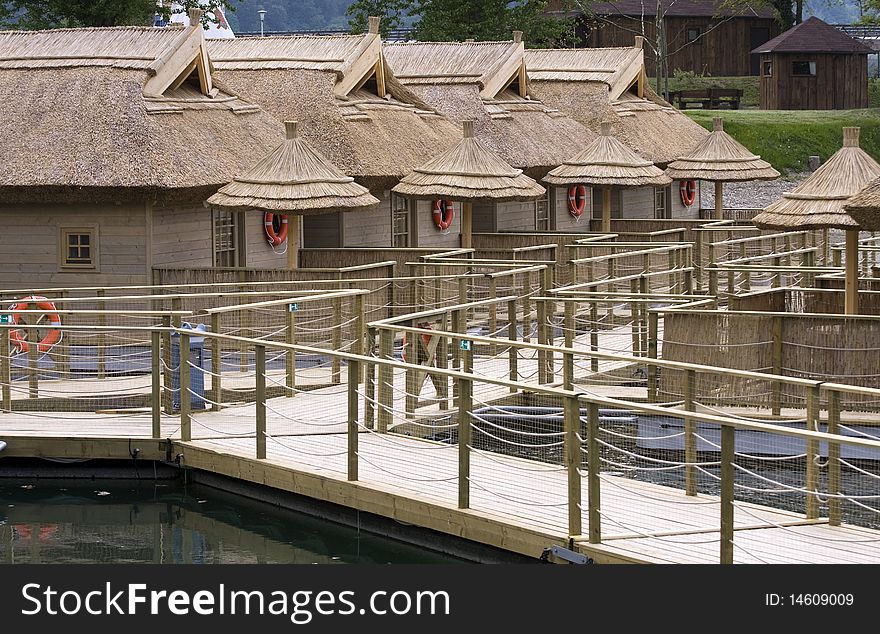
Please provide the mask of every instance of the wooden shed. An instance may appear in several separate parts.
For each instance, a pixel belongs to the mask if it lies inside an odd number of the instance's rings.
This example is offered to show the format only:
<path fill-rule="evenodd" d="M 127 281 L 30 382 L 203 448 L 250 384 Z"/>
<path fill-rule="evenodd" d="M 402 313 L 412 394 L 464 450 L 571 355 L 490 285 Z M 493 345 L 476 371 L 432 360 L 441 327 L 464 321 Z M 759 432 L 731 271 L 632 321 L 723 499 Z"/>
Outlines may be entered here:
<path fill-rule="evenodd" d="M 860 41 L 815 17 L 807 20 L 752 51 L 760 54 L 761 71 L 760 78 L 760 103 L 763 110 L 819 110 L 865 108 L 868 104 L 867 77 L 867 56 L 872 50 Z"/>

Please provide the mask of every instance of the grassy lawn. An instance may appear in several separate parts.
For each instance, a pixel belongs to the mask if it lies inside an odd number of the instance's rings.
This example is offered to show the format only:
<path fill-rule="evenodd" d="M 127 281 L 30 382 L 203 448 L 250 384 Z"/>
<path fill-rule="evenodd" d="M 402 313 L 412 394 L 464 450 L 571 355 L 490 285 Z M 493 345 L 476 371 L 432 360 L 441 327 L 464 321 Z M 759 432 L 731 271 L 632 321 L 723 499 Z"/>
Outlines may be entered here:
<path fill-rule="evenodd" d="M 843 111 L 798 111 L 724 110 L 718 111 L 691 109 L 682 112 L 707 129 L 712 128 L 712 117 L 721 116 L 724 120 L 725 131 L 751 150 L 769 162 L 782 173 L 801 172 L 807 169 L 808 155 L 819 155 L 824 163 L 842 145 L 842 128 L 846 126 L 861 126 L 861 147 L 875 159 L 880 160 L 880 108 Z"/>
<path fill-rule="evenodd" d="M 880 108 L 880 79 L 870 79 L 868 83 L 868 104 L 869 108 Z"/>

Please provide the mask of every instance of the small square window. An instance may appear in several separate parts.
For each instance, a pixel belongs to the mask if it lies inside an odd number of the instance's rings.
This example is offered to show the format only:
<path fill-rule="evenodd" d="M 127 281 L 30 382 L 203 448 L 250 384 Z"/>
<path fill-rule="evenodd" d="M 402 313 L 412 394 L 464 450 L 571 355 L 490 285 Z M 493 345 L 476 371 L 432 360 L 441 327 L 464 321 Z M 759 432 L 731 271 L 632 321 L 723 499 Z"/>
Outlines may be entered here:
<path fill-rule="evenodd" d="M 410 246 L 410 232 L 409 228 L 410 208 L 410 200 L 404 197 L 392 193 L 392 246 L 395 248 L 406 248 Z"/>
<path fill-rule="evenodd" d="M 687 29 L 686 39 L 687 43 L 695 42 L 701 35 L 701 29 L 697 27 L 692 27 Z"/>
<path fill-rule="evenodd" d="M 792 64 L 792 75 L 797 76 L 816 76 L 816 61 L 794 61 Z"/>
<path fill-rule="evenodd" d="M 770 61 L 767 61 L 763 62 L 763 76 L 767 77 L 771 77 L 772 75 L 772 62 Z"/>
<path fill-rule="evenodd" d="M 65 228 L 61 230 L 62 251 L 64 255 L 61 263 L 62 267 L 85 268 L 96 268 L 95 258 L 96 252 L 95 247 L 95 230 L 90 228 Z"/>

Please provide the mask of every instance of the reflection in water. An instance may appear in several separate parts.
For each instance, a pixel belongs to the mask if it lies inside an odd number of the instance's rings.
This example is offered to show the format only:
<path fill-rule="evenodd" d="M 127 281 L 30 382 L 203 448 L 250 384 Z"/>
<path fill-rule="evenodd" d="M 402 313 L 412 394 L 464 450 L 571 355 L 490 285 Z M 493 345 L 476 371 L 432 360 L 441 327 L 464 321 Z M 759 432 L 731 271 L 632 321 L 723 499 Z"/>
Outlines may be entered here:
<path fill-rule="evenodd" d="M 426 563 L 453 563 L 461 560 L 360 531 L 203 486 L 163 482 L 41 480 L 0 480 L 0 563 Z"/>

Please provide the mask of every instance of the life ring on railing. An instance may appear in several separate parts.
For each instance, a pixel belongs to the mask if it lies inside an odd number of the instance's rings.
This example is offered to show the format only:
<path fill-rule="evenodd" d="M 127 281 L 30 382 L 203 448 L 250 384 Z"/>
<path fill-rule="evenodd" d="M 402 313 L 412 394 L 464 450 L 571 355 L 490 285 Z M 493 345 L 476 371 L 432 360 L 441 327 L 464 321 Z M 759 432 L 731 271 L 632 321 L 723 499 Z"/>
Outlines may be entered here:
<path fill-rule="evenodd" d="M 13 311 L 21 311 L 28 310 L 30 302 L 34 302 L 37 308 L 45 311 L 44 315 L 39 318 L 38 324 L 45 316 L 48 320 L 49 325 L 54 326 L 38 344 L 37 350 L 41 353 L 47 353 L 62 339 L 61 322 L 60 316 L 55 312 L 57 309 L 53 302 L 42 296 L 32 295 L 18 300 L 9 309 Z M 24 332 L 20 329 L 10 330 L 9 337 L 12 344 L 13 353 L 27 353 L 30 348 Z M 17 325 L 21 322 L 21 314 L 12 313 L 12 322 Z"/>
<path fill-rule="evenodd" d="M 569 212 L 573 217 L 578 218 L 582 215 L 586 207 L 586 203 L 587 197 L 585 185 L 573 186 L 568 188 L 568 206 Z"/>
<path fill-rule="evenodd" d="M 424 363 L 427 359 L 427 350 L 431 341 L 432 335 L 428 334 L 421 335 L 422 347 L 416 350 L 416 363 Z M 408 342 L 406 333 L 404 333 L 403 342 L 403 346 L 401 355 L 404 362 L 407 362 L 406 353 Z M 416 325 L 417 328 L 428 330 L 434 330 L 429 322 L 421 322 Z"/>
<path fill-rule="evenodd" d="M 433 200 L 432 212 L 433 221 L 439 230 L 444 231 L 452 225 L 455 215 L 453 201 L 449 200 Z"/>
<path fill-rule="evenodd" d="M 680 182 L 680 194 L 681 200 L 684 205 L 689 207 L 695 202 L 696 196 L 696 184 L 695 180 L 685 180 Z"/>
<path fill-rule="evenodd" d="M 274 247 L 280 245 L 287 239 L 288 229 L 288 215 L 276 214 L 267 211 L 264 215 L 264 225 L 269 244 Z"/>

